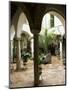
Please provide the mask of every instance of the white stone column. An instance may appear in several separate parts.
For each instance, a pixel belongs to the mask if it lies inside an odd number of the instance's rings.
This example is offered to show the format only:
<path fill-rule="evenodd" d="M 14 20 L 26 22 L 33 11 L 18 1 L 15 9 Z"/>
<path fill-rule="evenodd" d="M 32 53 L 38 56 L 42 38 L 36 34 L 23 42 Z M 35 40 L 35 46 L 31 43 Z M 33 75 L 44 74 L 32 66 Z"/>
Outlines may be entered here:
<path fill-rule="evenodd" d="M 32 59 L 34 56 L 34 41 L 35 40 L 31 39 L 31 47 Z"/>
<path fill-rule="evenodd" d="M 10 54 L 11 62 L 13 62 L 13 40 L 10 40 L 10 50 L 11 50 Z"/>
<path fill-rule="evenodd" d="M 60 40 L 60 58 L 62 61 L 62 42 Z"/>
<path fill-rule="evenodd" d="M 19 57 L 18 55 L 20 61 L 21 59 L 21 50 L 20 43 L 20 39 L 18 39 L 18 48 L 19 52 L 18 53 Z"/>
<path fill-rule="evenodd" d="M 60 60 L 62 60 L 62 38 L 61 36 L 60 43 Z"/>

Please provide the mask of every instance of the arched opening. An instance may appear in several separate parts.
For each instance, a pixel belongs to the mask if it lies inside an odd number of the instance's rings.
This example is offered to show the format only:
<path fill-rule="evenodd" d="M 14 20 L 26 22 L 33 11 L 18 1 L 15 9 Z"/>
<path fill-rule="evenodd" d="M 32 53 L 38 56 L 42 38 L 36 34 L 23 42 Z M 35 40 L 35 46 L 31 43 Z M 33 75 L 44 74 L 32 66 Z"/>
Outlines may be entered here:
<path fill-rule="evenodd" d="M 17 37 L 20 38 L 22 33 L 25 32 L 29 34 L 32 39 L 33 35 L 32 32 L 31 34 L 29 23 L 25 14 L 22 12 L 19 17 L 18 23 L 17 26 Z M 30 41 L 32 46 L 31 47 L 31 52 L 33 58 L 33 51 L 34 53 L 33 48 L 33 42 Z"/>
<path fill-rule="evenodd" d="M 40 79 L 42 76 L 43 80 L 44 81 L 42 81 L 44 85 L 58 85 L 65 84 L 65 71 L 63 63 L 64 64 L 63 62 L 65 62 L 64 59 L 65 61 L 64 53 L 65 53 L 63 49 L 63 48 L 65 45 L 63 47 L 63 38 L 65 34 L 65 21 L 63 17 L 59 14 L 57 12 L 51 11 L 49 12 L 47 12 L 44 16 L 42 20 L 41 30 L 39 34 L 39 59 L 41 71 L 40 70 L 41 74 L 40 72 Z M 60 69 L 61 66 L 61 71 Z M 59 79 L 61 80 L 58 80 Z M 48 84 L 45 84 L 46 83 Z"/>
<path fill-rule="evenodd" d="M 13 42 L 14 40 L 13 47 L 14 45 L 13 53 L 16 54 L 12 56 L 14 56 L 13 59 L 14 63 L 12 63 L 12 68 L 13 66 L 12 70 L 13 68 L 12 72 L 14 72 L 9 76 L 11 76 L 10 78 L 11 82 L 12 80 L 11 87 L 16 87 L 14 86 L 21 87 L 19 86 L 18 82 L 21 83 L 22 88 L 23 87 L 33 86 L 34 78 L 33 63 L 33 58 L 34 54 L 33 56 L 34 52 L 33 45 L 33 35 L 30 31 L 30 28 L 29 23 L 25 14 L 24 13 L 23 11 L 19 16 L 18 22 L 17 25 L 17 29 L 14 35 L 14 37 Z M 19 72 L 16 72 L 16 71 L 19 67 L 19 71 L 18 69 Z M 14 77 L 16 79 L 11 79 Z M 15 83 L 16 81 L 17 83 Z M 18 81 L 19 80 L 21 81 Z"/>

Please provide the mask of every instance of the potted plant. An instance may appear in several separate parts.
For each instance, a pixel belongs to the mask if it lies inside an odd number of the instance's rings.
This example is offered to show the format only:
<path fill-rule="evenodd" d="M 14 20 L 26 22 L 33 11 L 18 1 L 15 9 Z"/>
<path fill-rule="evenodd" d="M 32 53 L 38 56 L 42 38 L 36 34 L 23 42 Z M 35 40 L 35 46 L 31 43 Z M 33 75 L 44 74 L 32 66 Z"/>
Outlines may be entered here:
<path fill-rule="evenodd" d="M 28 58 L 30 58 L 30 56 L 31 56 L 29 52 L 26 51 L 28 50 L 22 50 L 21 52 L 21 56 L 23 61 L 23 65 L 26 66 L 27 64 Z"/>

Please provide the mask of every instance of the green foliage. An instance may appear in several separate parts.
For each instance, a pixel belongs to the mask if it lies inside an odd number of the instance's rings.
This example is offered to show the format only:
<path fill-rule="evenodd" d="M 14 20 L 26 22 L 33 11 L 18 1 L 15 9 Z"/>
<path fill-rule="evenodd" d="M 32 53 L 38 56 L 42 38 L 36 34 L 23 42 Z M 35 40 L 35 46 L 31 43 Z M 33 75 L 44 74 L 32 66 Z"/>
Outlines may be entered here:
<path fill-rule="evenodd" d="M 40 47 L 45 49 L 46 53 L 47 53 L 48 46 L 53 43 L 54 43 L 56 39 L 56 35 L 54 33 L 54 31 L 53 31 L 49 33 L 48 34 L 48 30 L 46 28 L 45 31 L 43 35 L 39 35 L 39 45 Z"/>
<path fill-rule="evenodd" d="M 31 55 L 31 54 L 25 50 L 22 50 L 21 52 L 21 56 L 23 60 L 23 62 L 27 62 L 28 60 L 29 57 L 30 59 Z"/>
<path fill-rule="evenodd" d="M 44 55 L 42 53 L 40 56 L 39 54 L 39 59 L 38 64 L 41 65 L 42 63 L 42 58 Z"/>

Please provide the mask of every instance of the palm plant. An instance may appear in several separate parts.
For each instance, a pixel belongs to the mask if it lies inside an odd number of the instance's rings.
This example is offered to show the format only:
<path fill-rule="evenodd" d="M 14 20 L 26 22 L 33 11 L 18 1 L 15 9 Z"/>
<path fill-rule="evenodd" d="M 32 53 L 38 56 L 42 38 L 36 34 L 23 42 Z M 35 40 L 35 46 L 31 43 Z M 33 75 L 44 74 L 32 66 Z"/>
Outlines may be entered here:
<path fill-rule="evenodd" d="M 44 49 L 44 52 L 47 53 L 48 53 L 48 46 L 51 44 L 55 42 L 56 38 L 56 36 L 53 31 L 49 33 L 48 34 L 48 30 L 46 28 L 45 31 L 43 35 L 39 35 L 39 46 Z"/>

